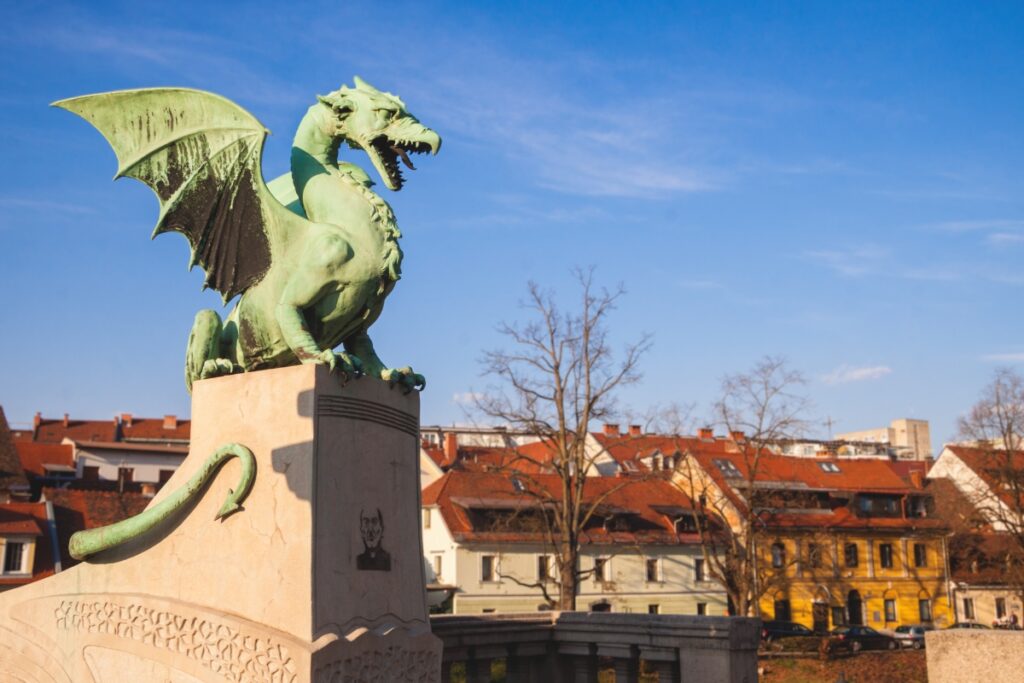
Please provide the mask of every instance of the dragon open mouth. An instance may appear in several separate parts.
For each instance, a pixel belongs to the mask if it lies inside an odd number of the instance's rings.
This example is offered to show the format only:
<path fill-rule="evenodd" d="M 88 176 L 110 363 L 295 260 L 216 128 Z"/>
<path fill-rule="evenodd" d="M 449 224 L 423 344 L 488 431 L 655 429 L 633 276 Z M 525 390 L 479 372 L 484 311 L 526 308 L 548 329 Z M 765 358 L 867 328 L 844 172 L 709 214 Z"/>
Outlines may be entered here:
<path fill-rule="evenodd" d="M 399 159 L 409 170 L 416 170 L 408 155 L 409 153 L 420 154 L 431 152 L 431 147 L 427 142 L 401 141 L 392 141 L 387 136 L 381 135 L 371 142 L 373 153 L 380 161 L 378 166 L 386 178 L 388 187 L 393 190 L 400 190 L 404 183 L 404 178 L 399 163 Z"/>

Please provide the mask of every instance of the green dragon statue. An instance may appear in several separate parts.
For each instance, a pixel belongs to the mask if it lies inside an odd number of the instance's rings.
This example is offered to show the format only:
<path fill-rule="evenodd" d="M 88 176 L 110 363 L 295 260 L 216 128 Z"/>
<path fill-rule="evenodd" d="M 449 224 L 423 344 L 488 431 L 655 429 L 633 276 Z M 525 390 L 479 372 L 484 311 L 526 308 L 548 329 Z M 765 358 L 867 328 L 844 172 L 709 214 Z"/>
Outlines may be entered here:
<path fill-rule="evenodd" d="M 154 235 L 173 230 L 184 234 L 192 245 L 190 268 L 198 264 L 206 273 L 205 285 L 221 293 L 225 302 L 240 296 L 225 322 L 214 309 L 198 312 L 188 341 L 185 374 L 189 392 L 194 381 L 225 374 L 307 363 L 325 364 L 350 377 L 367 374 L 401 386 L 407 391 L 425 388 L 425 379 L 409 367 L 389 368 L 380 360 L 367 333 L 401 274 L 400 233 L 390 206 L 371 189 L 372 179 L 358 166 L 337 160 L 341 144 L 366 152 L 388 190 L 399 191 L 404 181 L 399 162 L 413 169 L 408 153 L 438 152 L 441 138 L 411 115 L 400 98 L 378 90 L 356 77 L 355 83 L 318 98 L 302 119 L 293 142 L 290 173 L 265 184 L 260 168 L 266 130 L 253 115 L 224 98 L 206 92 L 177 88 L 126 90 L 72 98 L 53 103 L 88 120 L 110 143 L 120 163 L 116 177 L 131 176 L 149 185 L 160 200 L 160 212 Z"/>

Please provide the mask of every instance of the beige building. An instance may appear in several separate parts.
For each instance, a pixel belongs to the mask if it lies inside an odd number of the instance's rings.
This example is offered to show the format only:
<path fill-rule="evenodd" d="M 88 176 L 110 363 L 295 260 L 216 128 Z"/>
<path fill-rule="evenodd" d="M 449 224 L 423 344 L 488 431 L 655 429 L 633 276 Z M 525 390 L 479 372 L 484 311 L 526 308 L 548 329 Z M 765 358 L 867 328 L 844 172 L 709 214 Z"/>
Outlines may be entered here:
<path fill-rule="evenodd" d="M 423 542 L 428 584 L 435 592 L 447 588 L 451 595 L 451 612 L 458 614 L 501 612 L 534 612 L 551 608 L 541 587 L 546 586 L 550 596 L 557 597 L 555 561 L 538 528 L 537 499 L 526 489 L 550 483 L 551 475 L 534 475 L 522 481 L 508 474 L 460 471 L 451 470 L 423 490 Z M 585 495 L 609 494 L 583 535 L 580 566 L 584 573 L 577 596 L 578 610 L 664 614 L 727 615 L 725 591 L 707 575 L 697 534 L 684 528 L 683 513 L 691 508 L 688 498 L 667 481 L 638 481 L 622 487 L 622 478 L 589 477 Z"/>
<path fill-rule="evenodd" d="M 927 420 L 903 418 L 891 421 L 891 426 L 872 429 L 836 434 L 834 440 L 887 444 L 896 458 L 919 460 L 933 458 L 932 454 L 929 424 Z"/>

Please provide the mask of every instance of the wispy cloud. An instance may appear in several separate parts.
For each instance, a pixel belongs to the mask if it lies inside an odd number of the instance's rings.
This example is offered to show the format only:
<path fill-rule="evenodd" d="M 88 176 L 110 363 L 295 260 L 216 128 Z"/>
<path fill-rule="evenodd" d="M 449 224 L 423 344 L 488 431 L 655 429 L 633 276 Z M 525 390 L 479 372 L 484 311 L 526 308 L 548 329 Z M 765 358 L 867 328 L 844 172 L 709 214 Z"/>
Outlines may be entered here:
<path fill-rule="evenodd" d="M 1024 233 L 996 232 L 986 236 L 986 241 L 989 245 L 996 246 L 1003 246 L 1021 243 L 1024 242 Z"/>
<path fill-rule="evenodd" d="M 1005 362 L 1009 363 L 1024 362 L 1024 352 L 1012 352 L 1006 353 L 987 354 L 982 356 L 981 360 L 989 362 Z"/>
<path fill-rule="evenodd" d="M 801 254 L 804 259 L 809 260 L 824 266 L 843 276 L 852 277 L 862 276 L 875 272 L 881 263 L 890 257 L 890 251 L 886 248 L 870 244 L 857 246 L 843 249 L 806 250 Z"/>
<path fill-rule="evenodd" d="M 973 220 L 967 220 L 947 221 L 930 224 L 924 227 L 939 231 L 956 233 L 978 231 L 1020 229 L 1024 229 L 1024 220 L 1016 219 L 977 219 Z"/>
<path fill-rule="evenodd" d="M 462 392 L 458 393 L 455 393 L 452 398 L 453 403 L 465 406 L 473 406 L 483 395 L 477 392 Z"/>
<path fill-rule="evenodd" d="M 892 369 L 887 366 L 876 366 L 854 367 L 844 364 L 835 369 L 821 378 L 823 382 L 828 385 L 836 385 L 856 382 L 876 380 L 892 373 Z"/>

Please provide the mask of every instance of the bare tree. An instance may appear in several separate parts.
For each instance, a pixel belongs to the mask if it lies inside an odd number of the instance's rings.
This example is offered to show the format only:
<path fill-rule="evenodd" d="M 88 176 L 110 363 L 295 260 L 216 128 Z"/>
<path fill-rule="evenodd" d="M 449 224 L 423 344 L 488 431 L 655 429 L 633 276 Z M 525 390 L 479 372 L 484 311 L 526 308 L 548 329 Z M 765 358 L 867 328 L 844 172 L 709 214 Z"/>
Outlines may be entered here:
<path fill-rule="evenodd" d="M 720 398 L 713 405 L 714 420 L 732 436 L 742 465 L 726 477 L 726 484 L 719 485 L 690 454 L 681 461 L 676 480 L 693 500 L 697 511 L 696 528 L 700 536 L 704 560 L 710 576 L 724 586 L 736 615 L 760 615 L 760 598 L 785 577 L 785 567 L 798 559 L 790 554 L 774 561 L 775 566 L 760 566 L 757 554 L 770 545 L 761 515 L 772 506 L 755 484 L 760 472 L 762 458 L 780 441 L 799 437 L 807 429 L 804 416 L 809 406 L 808 399 L 797 391 L 806 383 L 801 374 L 788 368 L 783 358 L 766 356 L 748 372 L 726 376 L 722 381 Z"/>
<path fill-rule="evenodd" d="M 1024 377 L 1010 369 L 1003 368 L 996 371 L 990 384 L 983 390 L 981 398 L 959 422 L 960 439 L 970 442 L 976 450 L 973 465 L 987 485 L 964 493 L 970 502 L 995 530 L 1005 534 L 1005 542 L 1000 547 L 1006 557 L 988 559 L 1002 562 L 1004 580 L 1024 599 Z"/>
<path fill-rule="evenodd" d="M 485 374 L 500 383 L 478 397 L 475 406 L 484 416 L 535 435 L 549 447 L 544 455 L 518 455 L 505 465 L 506 471 L 515 472 L 523 496 L 531 500 L 544 530 L 545 545 L 550 549 L 555 570 L 549 580 L 534 584 L 549 598 L 549 582 L 557 593 L 557 608 L 575 610 L 577 587 L 593 570 L 579 567 L 581 534 L 609 495 L 630 482 L 626 480 L 596 492 L 585 490 L 587 475 L 602 452 L 588 447 L 587 435 L 592 422 L 607 420 L 616 412 L 615 391 L 639 380 L 638 362 L 651 345 L 648 334 L 626 347 L 617 359 L 608 337 L 608 318 L 624 291 L 621 285 L 612 291 L 596 286 L 592 269 L 574 271 L 580 295 L 577 305 L 566 310 L 558 304 L 553 294 L 530 281 L 524 307 L 530 318 L 524 323 L 503 324 L 499 329 L 511 344 L 509 349 L 486 351 L 482 362 Z M 558 485 L 551 487 L 537 472 L 554 473 Z"/>

